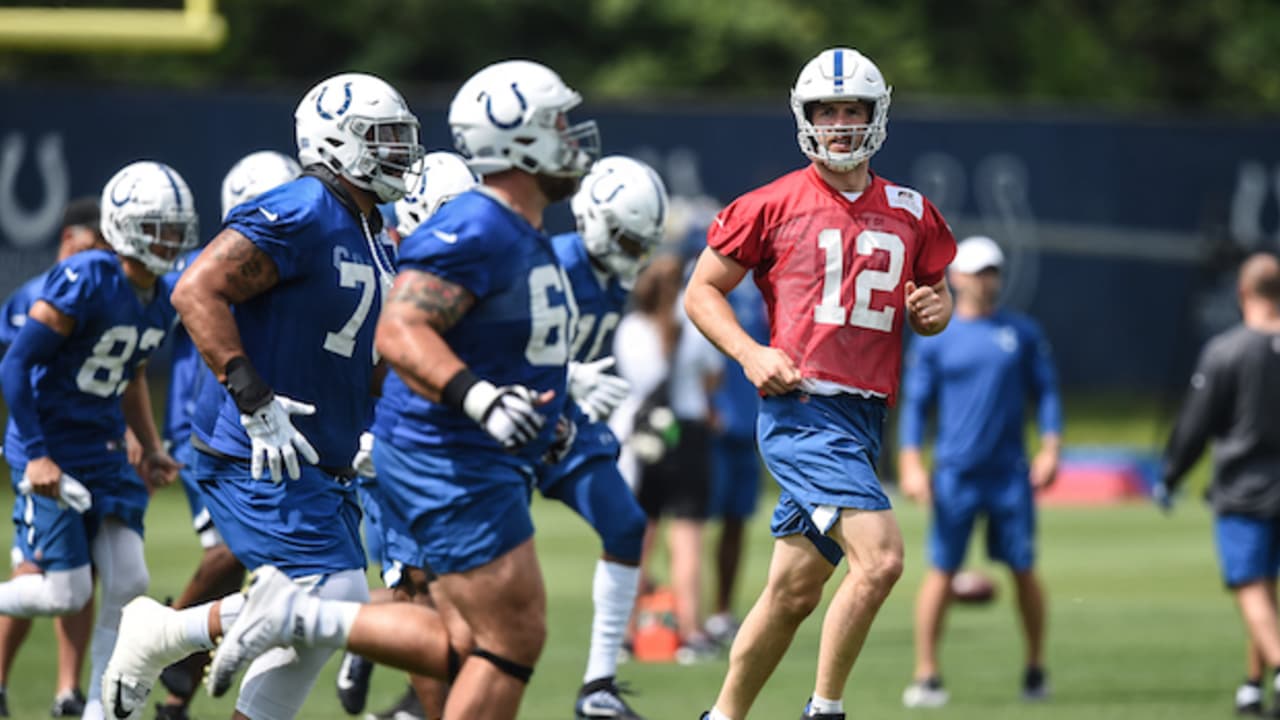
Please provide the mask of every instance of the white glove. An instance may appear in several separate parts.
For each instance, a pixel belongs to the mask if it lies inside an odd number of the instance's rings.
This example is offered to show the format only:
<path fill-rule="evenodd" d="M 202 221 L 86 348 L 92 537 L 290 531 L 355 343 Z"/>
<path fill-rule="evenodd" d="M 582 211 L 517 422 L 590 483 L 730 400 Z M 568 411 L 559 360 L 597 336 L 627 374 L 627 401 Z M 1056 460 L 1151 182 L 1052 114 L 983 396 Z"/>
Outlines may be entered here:
<path fill-rule="evenodd" d="M 471 386 L 463 400 L 463 408 L 466 414 L 478 423 L 505 449 L 511 451 L 517 450 L 536 438 L 546 419 L 535 407 L 539 397 L 533 389 L 520 385 L 510 385 L 497 387 L 486 381 L 480 381 Z"/>
<path fill-rule="evenodd" d="M 241 414 L 240 419 L 251 441 L 251 476 L 256 480 L 263 476 L 264 464 L 269 468 L 272 482 L 282 481 L 281 470 L 282 460 L 291 480 L 300 477 L 299 453 L 311 464 L 319 462 L 319 455 L 312 445 L 293 425 L 291 415 L 313 415 L 316 407 L 276 394 L 271 401 L 251 414 Z"/>
<path fill-rule="evenodd" d="M 92 506 L 92 499 L 90 491 L 75 478 L 63 472 L 59 480 L 59 499 L 57 503 L 60 508 L 70 508 L 76 512 L 82 514 Z M 17 487 L 20 494 L 31 494 L 32 490 L 30 481 L 24 476 Z"/>
<path fill-rule="evenodd" d="M 604 372 L 615 364 L 615 360 L 612 356 L 588 363 L 570 362 L 568 371 L 569 393 L 593 422 L 607 419 L 612 413 L 629 395 L 631 384 L 619 376 Z"/>
<path fill-rule="evenodd" d="M 352 467 L 359 476 L 367 478 L 376 478 L 376 470 L 372 455 L 375 439 L 371 432 L 366 431 L 360 435 L 358 449 L 352 461 Z"/>

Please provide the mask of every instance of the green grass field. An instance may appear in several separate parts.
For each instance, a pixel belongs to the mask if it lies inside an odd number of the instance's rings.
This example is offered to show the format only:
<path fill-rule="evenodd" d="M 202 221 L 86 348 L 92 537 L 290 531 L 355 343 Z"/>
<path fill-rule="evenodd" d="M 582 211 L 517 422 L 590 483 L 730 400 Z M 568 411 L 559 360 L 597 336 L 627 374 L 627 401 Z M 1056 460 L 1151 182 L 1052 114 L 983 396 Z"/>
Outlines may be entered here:
<path fill-rule="evenodd" d="M 957 720 L 997 718 L 1145 719 L 1228 717 L 1232 691 L 1242 675 L 1243 633 L 1230 598 L 1219 585 L 1210 532 L 1210 514 L 1197 502 L 1184 498 L 1177 510 L 1167 518 L 1145 503 L 1103 508 L 1050 508 L 1041 513 L 1041 565 L 1051 601 L 1049 665 L 1054 696 L 1046 705 L 1028 706 L 1018 700 L 1022 653 L 1007 578 L 1000 574 L 1000 595 L 992 606 L 956 608 L 951 616 L 943 652 L 944 673 L 953 701 L 942 711 L 905 711 L 898 700 L 912 668 L 911 607 L 924 560 L 922 540 L 927 516 L 905 501 L 896 503 L 908 546 L 906 574 L 880 615 L 845 695 L 851 718 L 945 717 Z M 523 705 L 522 719 L 563 720 L 572 717 L 572 700 L 581 679 L 589 633 L 591 575 L 598 545 L 586 525 L 562 507 L 540 500 L 535 503 L 539 551 L 549 591 L 549 642 Z M 713 701 L 726 665 L 723 660 L 694 666 L 627 664 L 619 675 L 639 690 L 633 705 L 652 720 L 693 719 Z M 192 571 L 198 550 L 180 489 L 158 494 L 148 515 L 147 549 L 153 596 L 177 595 Z M 795 718 L 811 689 L 819 623 L 816 617 L 805 624 L 785 660 L 762 693 L 752 718 Z M 40 620 L 26 643 L 9 683 L 10 707 L 15 718 L 45 718 L 53 689 L 54 654 L 49 622 Z M 1153 439 L 1150 408 L 1125 403 L 1069 405 L 1068 443 L 1128 442 L 1147 445 Z M 752 528 L 738 604 L 743 612 L 761 587 L 770 547 L 766 512 L 760 512 Z M 321 719 L 345 717 L 334 696 L 335 656 L 299 717 Z M 405 687 L 402 674 L 383 668 L 376 672 L 368 709 L 382 709 Z M 193 715 L 203 719 L 229 717 L 232 701 L 199 697 Z M 989 567 L 976 547 L 970 558 L 976 567 Z"/>

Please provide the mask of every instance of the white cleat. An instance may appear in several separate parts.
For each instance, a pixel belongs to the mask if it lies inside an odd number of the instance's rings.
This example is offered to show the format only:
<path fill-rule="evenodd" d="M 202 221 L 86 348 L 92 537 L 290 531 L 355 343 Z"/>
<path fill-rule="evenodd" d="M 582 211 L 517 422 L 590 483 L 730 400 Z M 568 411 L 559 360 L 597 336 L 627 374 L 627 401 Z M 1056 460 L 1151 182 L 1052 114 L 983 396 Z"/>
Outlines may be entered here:
<path fill-rule="evenodd" d="M 932 677 L 914 681 L 903 691 L 902 700 L 904 707 L 911 708 L 940 708 L 946 705 L 949 700 L 949 694 L 942 685 L 940 679 Z"/>
<path fill-rule="evenodd" d="M 130 720 L 140 717 L 153 687 L 165 667 L 200 649 L 185 641 L 181 622 L 177 620 L 178 612 L 146 596 L 138 596 L 123 607 L 116 644 L 102 677 L 102 705 L 106 716 L 115 720 Z"/>
<path fill-rule="evenodd" d="M 300 589 L 290 578 L 273 566 L 265 565 L 254 571 L 246 591 L 246 602 L 231 627 L 226 629 L 209 666 L 205 686 L 212 697 L 220 697 L 228 690 L 234 677 L 243 667 L 268 649 L 289 644 L 289 621 L 295 598 Z"/>

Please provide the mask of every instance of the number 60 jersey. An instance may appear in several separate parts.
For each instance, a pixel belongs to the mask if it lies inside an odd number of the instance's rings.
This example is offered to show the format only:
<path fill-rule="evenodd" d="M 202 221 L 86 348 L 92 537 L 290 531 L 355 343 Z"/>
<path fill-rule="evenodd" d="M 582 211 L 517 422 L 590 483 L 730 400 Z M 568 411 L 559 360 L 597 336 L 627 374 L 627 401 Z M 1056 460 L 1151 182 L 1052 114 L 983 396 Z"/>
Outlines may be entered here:
<path fill-rule="evenodd" d="M 903 337 L 905 283 L 912 280 L 919 288 L 940 282 L 956 251 L 954 236 L 939 212 L 920 192 L 893 184 L 872 173 L 868 187 L 852 200 L 828 185 L 811 165 L 737 198 L 716 217 L 708 232 L 708 246 L 753 271 L 770 313 L 770 344 L 788 353 L 805 378 L 878 394 L 893 403 L 899 383 Z"/>

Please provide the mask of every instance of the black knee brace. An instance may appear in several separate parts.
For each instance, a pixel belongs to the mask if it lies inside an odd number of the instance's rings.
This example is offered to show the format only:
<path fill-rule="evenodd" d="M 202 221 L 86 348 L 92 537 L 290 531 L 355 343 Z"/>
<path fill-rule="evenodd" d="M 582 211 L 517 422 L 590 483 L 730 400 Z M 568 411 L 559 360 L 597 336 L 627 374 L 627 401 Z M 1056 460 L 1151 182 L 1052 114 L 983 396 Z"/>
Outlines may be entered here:
<path fill-rule="evenodd" d="M 533 672 L 533 668 L 507 659 L 485 650 L 477 648 L 472 650 L 471 654 L 486 660 L 490 662 L 502 672 L 524 683 L 528 683 Z"/>

